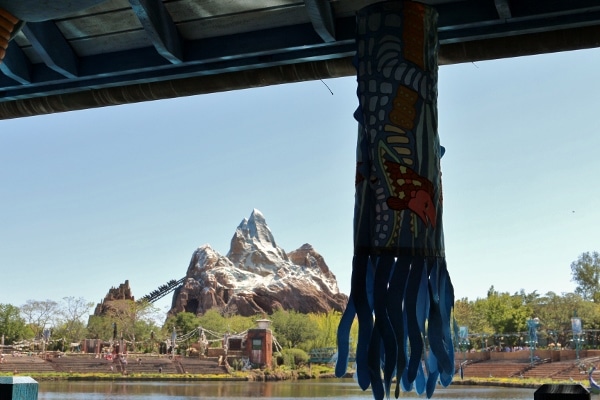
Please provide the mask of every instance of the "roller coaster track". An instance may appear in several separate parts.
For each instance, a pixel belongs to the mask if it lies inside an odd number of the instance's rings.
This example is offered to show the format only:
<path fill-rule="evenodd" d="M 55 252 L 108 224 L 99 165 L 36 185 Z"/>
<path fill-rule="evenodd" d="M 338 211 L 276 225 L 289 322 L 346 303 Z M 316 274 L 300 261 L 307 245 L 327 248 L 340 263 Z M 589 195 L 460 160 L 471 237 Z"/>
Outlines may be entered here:
<path fill-rule="evenodd" d="M 144 296 L 139 300 L 146 301 L 150 303 L 153 303 L 157 301 L 173 291 L 182 285 L 186 278 L 186 276 L 178 280 L 170 280 L 165 284 L 160 286 L 155 290 L 148 294 Z"/>

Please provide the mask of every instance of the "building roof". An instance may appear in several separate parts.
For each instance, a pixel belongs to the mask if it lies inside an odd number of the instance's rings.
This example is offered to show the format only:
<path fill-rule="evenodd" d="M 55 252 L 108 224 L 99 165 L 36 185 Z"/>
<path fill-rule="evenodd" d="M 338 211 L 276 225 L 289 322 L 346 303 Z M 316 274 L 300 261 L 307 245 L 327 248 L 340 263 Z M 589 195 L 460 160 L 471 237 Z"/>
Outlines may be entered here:
<path fill-rule="evenodd" d="M 351 59 L 354 51 L 355 12 L 375 0 L 84 0 L 60 3 L 45 15 L 31 3 L 48 3 L 41 0 L 0 0 L 0 5 L 26 22 L 10 43 L 0 70 L 0 118 L 4 119 L 111 105 L 301 81 L 354 75 Z M 593 0 L 426 0 L 439 11 L 438 35 L 440 42 L 440 65 L 595 47 L 600 46 L 600 3 Z M 100 4 L 78 11 L 68 9 L 69 5 L 87 2 Z"/>

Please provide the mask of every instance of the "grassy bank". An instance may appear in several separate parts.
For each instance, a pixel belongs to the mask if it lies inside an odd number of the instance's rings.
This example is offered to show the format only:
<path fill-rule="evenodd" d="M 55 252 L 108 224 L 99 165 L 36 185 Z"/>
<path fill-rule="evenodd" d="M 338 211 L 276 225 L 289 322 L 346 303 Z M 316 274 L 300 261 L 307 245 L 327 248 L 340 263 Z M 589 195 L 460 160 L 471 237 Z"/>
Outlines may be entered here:
<path fill-rule="evenodd" d="M 284 367 L 273 369 L 242 371 L 233 371 L 227 374 L 197 374 L 185 373 L 181 374 L 149 373 L 135 373 L 123 374 L 111 372 L 78 373 L 76 372 L 28 372 L 24 371 L 16 374 L 9 372 L 0 373 L 0 376 L 28 376 L 38 381 L 57 381 L 61 380 L 68 381 L 180 381 L 266 381 L 310 379 L 333 377 L 333 369 L 326 366 L 314 366 L 312 367 L 304 367 L 296 369 L 291 369 Z"/>
<path fill-rule="evenodd" d="M 140 374 L 90 373 L 49 372 L 29 373 L 24 372 L 16 374 L 8 373 L 0 373 L 0 376 L 29 376 L 38 381 L 174 381 L 270 381 L 312 379 L 336 379 L 331 368 L 323 366 L 314 366 L 310 368 L 305 367 L 294 370 L 284 368 L 246 371 L 234 371 L 228 374 L 171 374 L 149 373 Z M 456 375 L 452 384 L 457 385 L 499 386 L 503 387 L 538 388 L 544 384 L 575 384 L 579 383 L 585 387 L 589 386 L 586 378 L 578 381 L 560 381 L 549 379 L 512 378 L 470 378 L 462 380 Z M 350 379 L 353 375 L 349 373 L 345 376 Z"/>
<path fill-rule="evenodd" d="M 580 384 L 585 387 L 589 386 L 588 380 L 584 379 L 580 381 L 567 381 L 553 380 L 549 378 L 544 379 L 522 378 L 471 378 L 462 380 L 459 378 L 455 377 L 452 384 L 455 385 L 465 385 L 494 386 L 522 388 L 538 388 L 544 384 Z"/>
<path fill-rule="evenodd" d="M 188 374 L 131 374 L 101 373 L 79 373 L 57 372 L 33 372 L 31 373 L 23 372 L 18 374 L 6 373 L 0 373 L 0 376 L 28 376 L 38 381 L 97 381 L 155 381 L 159 380 L 164 381 L 180 381 L 184 380 L 213 381 L 223 380 L 230 381 L 246 381 L 250 379 L 244 374 L 230 374 L 210 375 Z"/>

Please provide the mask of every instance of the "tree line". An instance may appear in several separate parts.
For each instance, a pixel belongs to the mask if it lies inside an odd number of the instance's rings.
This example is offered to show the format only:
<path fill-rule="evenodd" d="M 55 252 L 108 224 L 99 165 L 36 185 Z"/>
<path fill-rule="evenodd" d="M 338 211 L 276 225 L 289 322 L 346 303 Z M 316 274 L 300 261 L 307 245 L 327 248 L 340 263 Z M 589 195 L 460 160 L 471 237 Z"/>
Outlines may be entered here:
<path fill-rule="evenodd" d="M 569 347 L 573 346 L 572 318 L 580 318 L 584 331 L 585 347 L 600 347 L 600 254 L 596 252 L 587 252 L 580 255 L 570 266 L 572 279 L 576 284 L 575 292 L 558 294 L 551 291 L 542 295 L 536 291 L 527 293 L 523 290 L 513 294 L 498 291 L 491 285 L 486 297 L 470 301 L 466 298 L 455 300 L 454 316 L 458 326 L 467 326 L 472 338 L 470 347 L 478 348 L 504 345 L 509 346 L 517 346 L 526 344 L 528 337 L 527 321 L 535 318 L 539 319 L 538 334 L 538 345 Z"/>
<path fill-rule="evenodd" d="M 224 315 L 217 309 L 210 310 L 201 316 L 184 312 L 168 318 L 161 323 L 161 312 L 148 301 L 119 300 L 111 302 L 111 309 L 103 316 L 88 316 L 94 304 L 82 298 L 66 297 L 59 302 L 51 300 L 29 300 L 23 305 L 0 304 L 0 332 L 6 346 L 24 340 L 42 340 L 45 330 L 51 332 L 49 347 L 64 351 L 67 344 L 79 342 L 83 339 L 99 339 L 108 341 L 118 338 L 129 342 L 135 351 L 153 351 L 156 344 L 170 336 L 174 329 L 181 336 L 199 327 L 217 332 L 239 333 L 256 326 L 256 320 L 266 316 L 243 317 L 238 315 Z M 466 326 L 473 337 L 470 347 L 479 348 L 502 344 L 513 346 L 523 343 L 526 339 L 528 319 L 539 318 L 539 338 L 542 343 L 568 346 L 572 337 L 571 317 L 580 318 L 587 335 L 587 346 L 600 346 L 600 253 L 588 253 L 581 254 L 571 265 L 572 280 L 578 285 L 573 293 L 560 293 L 550 292 L 543 294 L 521 291 L 516 293 L 500 292 L 491 285 L 486 297 L 473 300 L 462 298 L 455 301 L 454 316 L 457 326 Z M 271 328 L 279 344 L 285 348 L 298 348 L 307 352 L 315 348 L 336 347 L 337 328 L 341 315 L 333 311 L 321 314 L 302 314 L 297 312 L 279 310 L 268 316 L 272 323 Z M 352 334 L 352 344 L 356 346 L 357 330 L 355 323 Z"/>
<path fill-rule="evenodd" d="M 94 304 L 81 298 L 67 297 L 62 302 L 30 300 L 20 307 L 9 304 L 0 304 L 0 335 L 3 335 L 5 345 L 14 345 L 24 341 L 40 342 L 44 339 L 49 339 L 45 345 L 47 350 L 68 351 L 70 343 L 79 343 L 84 339 L 98 339 L 109 342 L 113 340 L 123 340 L 128 343 L 130 351 L 150 352 L 157 351 L 160 342 L 170 338 L 174 330 L 178 336 L 183 336 L 199 329 L 226 334 L 237 334 L 258 326 L 256 321 L 265 317 L 264 315 L 245 317 L 238 315 L 224 315 L 217 309 L 213 309 L 200 316 L 187 312 L 182 312 L 167 318 L 163 323 L 159 323 L 160 311 L 148 301 L 115 300 L 110 303 L 110 308 L 104 316 L 88 315 Z M 298 348 L 307 352 L 314 348 L 335 347 L 337 327 L 342 314 L 334 311 L 320 314 L 304 314 L 294 311 L 277 310 L 267 318 L 272 321 L 271 328 L 278 343 L 282 348 Z M 221 346 L 221 340 L 214 340 L 213 346 Z M 49 338 L 44 336 L 44 331 L 49 331 Z M 190 342 L 179 348 L 183 350 Z M 352 333 L 357 337 L 357 329 Z"/>
<path fill-rule="evenodd" d="M 44 335 L 44 331 L 51 329 L 64 342 L 71 339 L 83 337 L 86 333 L 86 326 L 83 319 L 94 304 L 82 298 L 66 297 L 59 302 L 52 300 L 29 300 L 19 307 L 11 304 L 0 304 L 0 334 L 5 345 L 10 345 L 16 342 L 27 340 L 41 339 Z"/>

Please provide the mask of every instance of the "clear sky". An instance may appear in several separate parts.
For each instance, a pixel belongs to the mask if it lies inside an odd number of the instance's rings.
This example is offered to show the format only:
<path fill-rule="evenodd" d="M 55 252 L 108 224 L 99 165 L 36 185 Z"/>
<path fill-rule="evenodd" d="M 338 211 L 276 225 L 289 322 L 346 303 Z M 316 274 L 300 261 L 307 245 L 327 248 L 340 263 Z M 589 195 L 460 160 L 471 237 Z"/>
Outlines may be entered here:
<path fill-rule="evenodd" d="M 356 123 L 351 116 L 357 105 L 354 77 L 261 88 L 34 117 L 0 121 L 0 302 L 20 306 L 30 299 L 59 301 L 65 296 L 83 297 L 97 304 L 111 288 L 129 279 L 134 295 L 139 298 L 169 280 L 184 277 L 193 251 L 205 242 L 225 256 L 237 225 L 257 207 L 264 215 L 278 245 L 289 252 L 308 242 L 322 255 L 337 278 L 341 291 L 349 294 L 351 265 Z M 498 292 L 573 292 L 570 265 L 583 252 L 600 250 L 599 236 L 600 108 L 599 49 L 439 67 L 439 135 L 447 153 L 442 160 L 446 254 L 457 298 L 483 298 L 492 284 Z M 170 299 L 158 304 L 165 310 Z"/>

